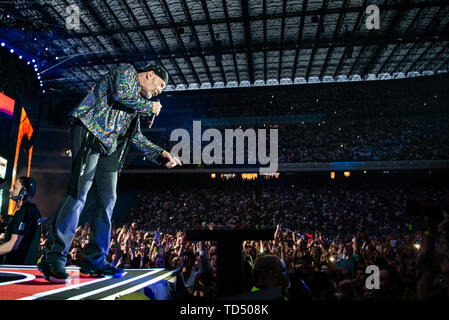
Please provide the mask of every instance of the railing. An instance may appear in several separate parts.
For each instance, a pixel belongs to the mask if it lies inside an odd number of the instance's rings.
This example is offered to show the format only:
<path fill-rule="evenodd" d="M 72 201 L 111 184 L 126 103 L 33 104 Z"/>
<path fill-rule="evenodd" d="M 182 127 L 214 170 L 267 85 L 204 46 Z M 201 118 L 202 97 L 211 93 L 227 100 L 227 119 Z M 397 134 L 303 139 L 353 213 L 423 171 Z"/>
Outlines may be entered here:
<path fill-rule="evenodd" d="M 401 161 L 372 161 L 350 162 L 330 162 L 308 163 L 279 163 L 277 172 L 303 172 L 336 171 L 353 171 L 376 170 L 408 170 L 439 169 L 449 168 L 449 160 L 405 160 Z M 187 164 L 183 167 L 179 167 L 173 170 L 168 170 L 164 167 L 132 168 L 125 168 L 122 173 L 246 173 L 259 172 L 260 167 L 252 165 L 243 165 L 239 166 L 233 165 L 211 166 L 197 167 L 193 168 Z M 62 158 L 59 153 L 46 153 L 41 156 L 50 156 L 54 159 L 47 159 L 37 166 L 35 160 L 32 168 L 32 172 L 45 172 L 64 173 L 70 171 L 71 158 L 66 157 L 64 163 L 60 163 Z M 35 156 L 40 156 L 38 152 Z"/>

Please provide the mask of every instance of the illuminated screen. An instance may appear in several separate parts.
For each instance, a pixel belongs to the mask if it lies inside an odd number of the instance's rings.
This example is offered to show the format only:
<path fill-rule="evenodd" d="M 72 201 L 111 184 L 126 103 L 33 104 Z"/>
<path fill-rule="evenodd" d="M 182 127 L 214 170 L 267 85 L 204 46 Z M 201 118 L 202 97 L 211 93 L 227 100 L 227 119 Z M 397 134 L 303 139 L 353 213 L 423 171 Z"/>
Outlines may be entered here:
<path fill-rule="evenodd" d="M 31 138 L 33 134 L 33 129 L 26 112 L 22 106 L 21 110 L 20 123 L 18 133 L 16 146 L 15 150 L 14 165 L 12 175 L 12 179 L 11 186 L 13 186 L 15 182 L 17 172 L 21 170 L 22 168 L 26 168 L 26 176 L 30 176 L 31 163 L 33 147 L 31 146 L 28 150 L 24 147 L 28 142 Z M 8 214 L 13 215 L 15 211 L 15 202 L 11 200 L 9 202 Z"/>
<path fill-rule="evenodd" d="M 28 146 L 33 134 L 33 128 L 30 122 L 27 114 L 24 108 L 17 105 L 15 100 L 1 93 L 0 94 L 0 184 L 2 184 L 0 196 L 0 213 L 3 205 L 8 205 L 7 209 L 8 215 L 13 215 L 15 211 L 15 202 L 8 201 L 9 193 L 9 187 L 14 184 L 18 174 L 29 176 L 30 172 L 31 162 L 33 147 Z"/>
<path fill-rule="evenodd" d="M 0 156 L 4 159 L 8 159 L 11 155 L 11 141 L 13 125 L 13 119 L 14 107 L 15 101 L 4 94 L 0 93 Z"/>
<path fill-rule="evenodd" d="M 13 153 L 13 142 L 14 116 L 14 110 L 15 100 L 1 93 L 0 94 L 0 182 L 1 186 L 0 191 L 0 215 L 4 206 L 7 202 L 8 191 L 9 187 L 6 184 L 8 180 L 7 174 L 8 166 L 12 161 Z"/>
<path fill-rule="evenodd" d="M 4 158 L 0 156 L 0 179 L 5 179 L 6 175 L 7 163 L 7 159 Z"/>

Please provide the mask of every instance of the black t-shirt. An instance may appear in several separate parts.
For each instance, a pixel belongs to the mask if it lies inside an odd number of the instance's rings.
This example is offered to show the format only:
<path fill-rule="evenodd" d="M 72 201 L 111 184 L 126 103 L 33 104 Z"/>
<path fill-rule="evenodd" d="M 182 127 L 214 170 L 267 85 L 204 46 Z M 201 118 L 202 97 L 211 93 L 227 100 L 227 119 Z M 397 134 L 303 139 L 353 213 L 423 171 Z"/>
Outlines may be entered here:
<path fill-rule="evenodd" d="M 41 230 L 40 227 L 40 214 L 38 209 L 34 203 L 26 203 L 15 213 L 8 224 L 5 236 L 5 241 L 9 241 L 12 234 L 22 235 L 23 238 L 18 247 L 18 248 L 5 255 L 3 263 L 5 264 L 20 265 L 36 265 L 38 257 Z"/>

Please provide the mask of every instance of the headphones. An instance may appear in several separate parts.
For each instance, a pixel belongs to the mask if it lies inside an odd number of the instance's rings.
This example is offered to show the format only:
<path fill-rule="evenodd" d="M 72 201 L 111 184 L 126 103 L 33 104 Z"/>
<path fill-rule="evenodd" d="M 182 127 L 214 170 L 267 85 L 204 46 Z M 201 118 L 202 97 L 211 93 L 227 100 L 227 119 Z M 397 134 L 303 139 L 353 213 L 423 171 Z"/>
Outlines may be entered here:
<path fill-rule="evenodd" d="M 17 202 L 26 200 L 34 196 L 36 189 L 36 184 L 33 178 L 29 177 L 22 177 L 18 179 L 23 185 L 18 195 L 10 198 L 10 199 L 15 201 Z"/>

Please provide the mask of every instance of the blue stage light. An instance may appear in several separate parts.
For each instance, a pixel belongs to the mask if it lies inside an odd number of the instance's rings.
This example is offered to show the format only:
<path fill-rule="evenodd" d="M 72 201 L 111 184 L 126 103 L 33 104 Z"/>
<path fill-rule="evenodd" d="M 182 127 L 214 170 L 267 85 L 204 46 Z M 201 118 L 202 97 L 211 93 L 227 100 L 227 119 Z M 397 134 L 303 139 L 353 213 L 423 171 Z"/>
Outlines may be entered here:
<path fill-rule="evenodd" d="M 20 54 L 19 59 L 22 59 L 22 56 Z"/>
<path fill-rule="evenodd" d="M 4 41 L 3 43 L 2 41 L 1 46 L 4 47 L 5 45 Z"/>
<path fill-rule="evenodd" d="M 14 53 L 14 49 L 10 49 L 10 53 Z"/>
<path fill-rule="evenodd" d="M 35 63 L 35 59 L 32 59 L 32 62 Z"/>

